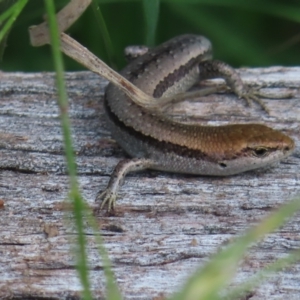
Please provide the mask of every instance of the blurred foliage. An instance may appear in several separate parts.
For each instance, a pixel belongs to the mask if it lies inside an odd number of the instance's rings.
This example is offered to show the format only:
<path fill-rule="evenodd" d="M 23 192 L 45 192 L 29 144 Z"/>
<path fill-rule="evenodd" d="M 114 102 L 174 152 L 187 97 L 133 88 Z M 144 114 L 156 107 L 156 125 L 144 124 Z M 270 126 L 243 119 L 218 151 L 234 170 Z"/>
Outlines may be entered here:
<path fill-rule="evenodd" d="M 212 41 L 214 48 L 214 57 L 227 62 L 234 66 L 300 65 L 300 57 L 298 48 L 300 43 L 300 1 L 282 0 L 189 0 L 166 0 L 160 2 L 155 44 L 158 44 L 174 36 L 185 33 L 195 33 L 204 35 Z M 42 16 L 45 14 L 43 1 L 30 0 L 24 10 L 16 21 L 8 37 L 3 60 L 0 64 L 1 70 L 18 71 L 44 71 L 53 70 L 53 64 L 51 60 L 50 47 L 34 48 L 29 45 L 28 27 L 43 22 Z M 99 5 L 116 55 L 115 62 L 119 69 L 124 66 L 123 50 L 125 46 L 132 44 L 144 44 L 154 39 L 146 33 L 151 17 L 145 14 L 145 3 L 141 0 L 98 0 Z M 96 18 L 92 8 L 89 8 L 84 14 L 70 29 L 68 33 L 102 59 L 108 61 L 108 55 L 105 50 Z M 66 70 L 78 70 L 83 68 L 66 57 Z M 66 4 L 68 0 L 56 0 L 57 10 Z M 13 2 L 12 0 L 2 0 L 3 4 Z"/>

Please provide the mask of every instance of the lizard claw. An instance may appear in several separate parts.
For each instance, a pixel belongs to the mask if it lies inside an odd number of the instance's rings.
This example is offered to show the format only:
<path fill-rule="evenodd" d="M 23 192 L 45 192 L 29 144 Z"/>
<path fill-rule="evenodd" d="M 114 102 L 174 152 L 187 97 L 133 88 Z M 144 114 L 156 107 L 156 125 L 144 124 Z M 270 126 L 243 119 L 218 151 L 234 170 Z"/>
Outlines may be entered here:
<path fill-rule="evenodd" d="M 102 210 L 106 205 L 108 212 L 114 209 L 119 189 L 122 181 L 126 174 L 131 171 L 136 171 L 145 169 L 150 167 L 153 163 L 152 161 L 144 158 L 140 159 L 125 159 L 120 161 L 115 168 L 111 176 L 107 187 L 102 193 L 98 193 L 95 201 L 102 201 L 101 205 L 99 210 Z"/>
<path fill-rule="evenodd" d="M 248 106 L 251 107 L 252 107 L 252 103 L 255 102 L 268 114 L 270 114 L 270 112 L 268 108 L 265 104 L 260 97 L 261 97 L 261 95 L 258 91 L 250 90 L 240 95 L 240 98 L 242 98 L 246 100 Z"/>
<path fill-rule="evenodd" d="M 101 193 L 99 192 L 96 197 L 95 202 L 102 201 L 99 210 L 102 210 L 106 205 L 107 207 L 107 211 L 114 210 L 115 205 L 116 201 L 117 195 L 113 190 L 108 187 Z"/>

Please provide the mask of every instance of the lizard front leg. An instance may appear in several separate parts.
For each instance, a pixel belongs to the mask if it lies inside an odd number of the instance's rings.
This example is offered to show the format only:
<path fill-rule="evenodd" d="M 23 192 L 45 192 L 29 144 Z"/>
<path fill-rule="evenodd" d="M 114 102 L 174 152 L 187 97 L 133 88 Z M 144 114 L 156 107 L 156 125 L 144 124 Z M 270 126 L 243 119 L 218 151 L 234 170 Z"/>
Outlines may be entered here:
<path fill-rule="evenodd" d="M 149 159 L 140 159 L 137 158 L 133 159 L 125 159 L 120 161 L 115 168 L 111 176 L 108 184 L 106 188 L 103 192 L 97 194 L 95 201 L 102 201 L 100 208 L 100 210 L 107 205 L 107 210 L 109 211 L 114 208 L 118 192 L 124 178 L 129 172 L 139 171 L 150 168 L 153 164 L 153 161 Z"/>

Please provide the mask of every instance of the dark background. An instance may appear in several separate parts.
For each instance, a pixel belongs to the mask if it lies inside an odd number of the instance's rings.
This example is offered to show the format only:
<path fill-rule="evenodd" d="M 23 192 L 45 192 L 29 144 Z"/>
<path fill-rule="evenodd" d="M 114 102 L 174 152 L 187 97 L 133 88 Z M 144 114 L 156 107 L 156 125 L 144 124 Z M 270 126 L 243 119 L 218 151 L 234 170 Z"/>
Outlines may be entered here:
<path fill-rule="evenodd" d="M 292 66 L 300 64 L 300 1 L 250 0 L 226 0 L 188 1 L 170 0 L 160 2 L 159 9 L 158 21 L 154 44 L 158 44 L 174 36 L 185 33 L 195 33 L 204 35 L 212 41 L 214 50 L 214 57 L 224 61 L 236 67 L 245 66 L 260 66 L 279 65 Z M 45 14 L 44 1 L 38 0 L 30 0 L 16 21 L 8 37 L 6 46 L 0 69 L 7 71 L 46 71 L 53 70 L 50 47 L 46 46 L 35 48 L 30 46 L 28 31 L 28 26 L 41 23 Z M 111 0 L 97 1 L 107 27 L 115 55 L 114 63 L 119 69 L 124 65 L 123 50 L 125 46 L 132 44 L 145 44 L 148 35 L 142 1 Z M 111 64 L 104 46 L 96 15 L 90 6 L 84 14 L 68 31 L 71 36 L 88 48 L 99 57 Z M 65 64 L 66 70 L 79 70 L 83 68 L 66 57 Z M 69 1 L 61 0 L 55 2 L 58 10 Z M 4 4 L 9 5 L 11 0 L 4 0 L 1 11 L 5 10 Z"/>

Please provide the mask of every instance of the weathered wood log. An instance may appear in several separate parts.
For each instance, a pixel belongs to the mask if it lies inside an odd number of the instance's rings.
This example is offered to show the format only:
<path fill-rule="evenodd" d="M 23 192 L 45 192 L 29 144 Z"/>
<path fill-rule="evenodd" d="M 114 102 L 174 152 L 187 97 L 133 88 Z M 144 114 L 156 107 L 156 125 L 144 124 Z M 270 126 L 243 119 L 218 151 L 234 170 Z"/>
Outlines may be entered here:
<path fill-rule="evenodd" d="M 243 100 L 237 100 L 233 94 L 210 95 L 198 101 L 180 103 L 171 110 L 173 117 L 188 121 L 214 125 L 237 122 L 244 123 L 259 122 L 283 131 L 294 138 L 297 146 L 294 154 L 274 168 L 249 172 L 235 176 L 219 178 L 183 175 L 151 171 L 128 175 L 120 191 L 115 213 L 111 215 L 100 213 L 97 217 L 114 269 L 118 284 L 126 299 L 147 299 L 166 296 L 180 288 L 186 278 L 223 245 L 242 233 L 250 226 L 255 224 L 275 208 L 300 193 L 300 178 L 299 174 L 300 156 L 299 148 L 300 132 L 300 105 L 298 89 L 300 85 L 300 68 L 273 67 L 264 69 L 242 69 L 241 73 L 246 82 L 252 85 L 265 86 L 273 93 L 281 93 L 290 90 L 296 91 L 295 97 L 288 99 L 264 99 L 271 112 L 269 116 L 257 106 L 245 109 Z M 0 73 L 0 279 L 0 298 L 42 297 L 56 299 L 80 297 L 81 288 L 74 265 L 70 242 L 75 233 L 66 220 L 67 216 L 64 203 L 68 190 L 68 185 L 53 75 L 48 73 L 29 74 L 19 73 Z M 72 125 L 73 139 L 77 156 L 77 164 L 80 184 L 83 194 L 89 205 L 94 206 L 95 193 L 105 188 L 114 167 L 126 155 L 112 139 L 106 127 L 102 104 L 103 92 L 107 82 L 90 72 L 66 73 Z M 233 286 L 243 281 L 263 267 L 300 246 L 300 215 L 298 212 L 286 225 L 249 249 L 234 281 Z M 253 291 L 252 299 L 300 299 L 300 264 L 295 264 L 272 277 Z M 91 232 L 86 232 L 89 243 L 92 288 L 95 298 L 105 297 L 104 275 Z"/>

